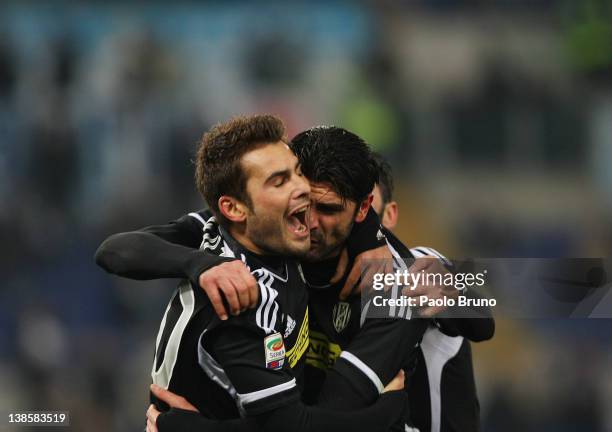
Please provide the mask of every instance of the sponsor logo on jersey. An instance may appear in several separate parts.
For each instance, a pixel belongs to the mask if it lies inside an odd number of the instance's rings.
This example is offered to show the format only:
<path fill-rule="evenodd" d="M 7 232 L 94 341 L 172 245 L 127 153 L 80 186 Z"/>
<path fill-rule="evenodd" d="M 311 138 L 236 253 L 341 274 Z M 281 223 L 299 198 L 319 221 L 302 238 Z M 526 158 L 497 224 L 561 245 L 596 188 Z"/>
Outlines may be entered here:
<path fill-rule="evenodd" d="M 381 230 L 378 230 L 378 231 L 376 235 L 378 241 L 381 241 L 386 238 L 384 234 L 383 234 Z"/>
<path fill-rule="evenodd" d="M 265 360 L 266 364 L 266 368 L 271 369 L 279 369 L 283 366 L 284 362 L 285 354 L 285 348 L 284 344 L 283 339 L 280 333 L 275 333 L 264 338 Z"/>
<path fill-rule="evenodd" d="M 343 331 L 349 323 L 351 314 L 351 308 L 349 303 L 345 302 L 338 302 L 333 309 L 332 315 L 332 319 L 335 330 L 339 333 Z"/>
<path fill-rule="evenodd" d="M 338 344 L 331 342 L 325 334 L 315 331 L 310 331 L 310 345 L 307 354 L 306 363 L 320 369 L 327 369 L 333 367 L 333 366 L 343 350 Z"/>
<path fill-rule="evenodd" d="M 292 348 L 287 351 L 286 356 L 288 362 L 290 367 L 295 367 L 298 362 L 302 357 L 308 348 L 309 344 L 309 330 L 308 325 L 309 321 L 308 314 L 308 308 L 307 308 L 295 343 Z"/>

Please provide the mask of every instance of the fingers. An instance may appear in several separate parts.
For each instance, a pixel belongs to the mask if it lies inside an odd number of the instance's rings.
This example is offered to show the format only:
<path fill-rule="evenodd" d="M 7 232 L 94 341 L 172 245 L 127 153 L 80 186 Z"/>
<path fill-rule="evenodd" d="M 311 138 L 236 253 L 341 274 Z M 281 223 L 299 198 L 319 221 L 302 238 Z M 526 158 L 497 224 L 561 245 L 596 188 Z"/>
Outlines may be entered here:
<path fill-rule="evenodd" d="M 237 288 L 232 279 L 228 277 L 227 279 L 223 281 L 219 284 L 219 288 L 223 294 L 228 304 L 230 309 L 230 313 L 235 316 L 239 315 L 241 309 L 239 300 L 238 296 L 238 292 Z"/>
<path fill-rule="evenodd" d="M 157 432 L 156 426 L 151 423 L 150 420 L 147 419 L 146 428 L 146 432 Z"/>
<path fill-rule="evenodd" d="M 243 272 L 240 272 L 239 277 L 241 278 L 242 284 L 246 287 L 248 302 L 245 304 L 240 303 L 243 309 L 250 308 L 255 308 L 257 305 L 259 297 L 259 289 L 257 281 L 245 266 Z"/>
<path fill-rule="evenodd" d="M 259 293 L 257 282 L 245 264 L 240 261 L 231 261 L 231 268 L 227 269 L 231 272 L 227 275 L 234 293 L 223 291 L 229 303 L 232 314 L 237 315 L 249 308 L 254 308 L 257 304 Z M 236 302 L 233 307 L 230 298 L 234 298 L 235 295 L 238 307 L 237 311 L 234 309 Z"/>
<path fill-rule="evenodd" d="M 364 289 L 368 290 L 372 287 L 374 279 L 374 275 L 377 273 L 385 273 L 385 266 L 379 266 L 369 265 L 365 271 L 363 276 L 356 287 L 353 289 L 352 294 L 356 295 L 361 293 Z"/>
<path fill-rule="evenodd" d="M 349 262 L 348 253 L 346 248 L 344 248 L 341 253 L 337 268 L 335 273 L 333 277 L 331 278 L 330 283 L 333 284 L 339 282 L 344 275 L 346 271 Z"/>
<path fill-rule="evenodd" d="M 419 317 L 424 318 L 432 318 L 436 316 L 445 310 L 446 310 L 446 308 L 442 306 L 432 306 L 430 307 L 423 307 L 417 310 Z"/>
<path fill-rule="evenodd" d="M 383 261 L 384 265 L 384 269 L 383 270 L 385 274 L 393 273 L 394 272 L 393 261 L 392 259 L 387 259 Z M 390 288 L 390 287 L 386 287 L 385 290 L 391 289 Z"/>
<path fill-rule="evenodd" d="M 215 312 L 221 320 L 228 320 L 228 314 L 220 294 L 220 290 L 215 286 L 205 285 L 204 289 L 212 305 Z"/>
<path fill-rule="evenodd" d="M 235 277 L 234 281 L 234 285 L 238 294 L 238 298 L 240 305 L 240 311 L 243 312 L 247 309 L 256 307 L 258 299 L 259 293 L 257 282 L 255 279 L 245 267 L 245 271 L 238 272 Z"/>
<path fill-rule="evenodd" d="M 248 268 L 242 261 L 234 260 L 235 261 L 226 262 L 208 269 L 200 275 L 199 282 L 201 287 L 206 293 L 210 300 L 215 312 L 222 321 L 228 319 L 228 305 L 229 311 L 232 315 L 237 315 L 248 308 L 252 308 L 256 306 L 258 301 L 259 293 L 257 282 L 250 272 Z M 227 305 L 223 302 L 227 301 Z"/>
<path fill-rule="evenodd" d="M 151 384 L 150 389 L 153 394 L 158 398 L 163 401 L 167 403 L 170 407 L 193 411 L 198 411 L 191 403 L 184 398 L 168 390 L 162 388 L 154 384 Z"/>
<path fill-rule="evenodd" d="M 152 403 L 148 409 L 146 413 L 147 420 L 147 424 L 146 431 L 149 432 L 157 432 L 156 421 L 160 413 L 155 407 Z"/>
<path fill-rule="evenodd" d="M 432 288 L 425 285 L 420 284 L 413 287 L 414 286 L 408 286 L 402 289 L 402 295 L 406 296 L 407 297 L 416 297 L 425 296 L 432 293 Z"/>
<path fill-rule="evenodd" d="M 364 289 L 369 290 L 372 288 L 375 274 L 390 274 L 394 272 L 392 259 L 388 259 L 386 258 L 377 259 L 371 262 L 371 264 L 366 268 L 364 277 L 362 277 L 358 287 L 353 291 L 353 294 L 357 294 L 361 293 Z M 385 286 L 385 292 L 392 287 L 389 286 Z"/>
<path fill-rule="evenodd" d="M 353 294 L 359 294 L 365 289 L 370 289 L 373 283 L 375 273 L 387 274 L 393 272 L 393 257 L 390 250 L 386 244 L 375 249 L 369 250 L 364 252 L 358 256 L 355 262 L 355 265 L 365 263 L 365 268 L 360 283 L 356 285 L 353 291 Z M 362 269 L 364 266 L 361 265 Z"/>
<path fill-rule="evenodd" d="M 384 393 L 392 391 L 402 390 L 404 388 L 405 374 L 403 369 L 400 369 L 398 373 L 387 385 L 383 390 L 383 394 Z"/>
<path fill-rule="evenodd" d="M 411 273 L 415 273 L 420 271 L 425 270 L 434 264 L 439 259 L 432 257 L 426 256 L 424 257 L 420 257 L 415 259 L 414 263 L 409 267 L 408 272 Z"/>
<path fill-rule="evenodd" d="M 146 432 L 158 432 L 158 430 L 156 426 L 157 425 L 153 423 L 148 419 L 147 418 L 146 428 Z"/>

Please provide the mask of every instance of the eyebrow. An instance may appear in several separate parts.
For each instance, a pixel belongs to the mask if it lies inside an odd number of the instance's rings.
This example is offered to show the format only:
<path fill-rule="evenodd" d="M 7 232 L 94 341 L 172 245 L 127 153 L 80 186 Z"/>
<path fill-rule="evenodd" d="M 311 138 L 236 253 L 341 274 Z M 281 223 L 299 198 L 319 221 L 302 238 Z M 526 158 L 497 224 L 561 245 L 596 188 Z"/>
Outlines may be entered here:
<path fill-rule="evenodd" d="M 290 175 L 290 171 L 286 169 L 284 170 L 282 170 L 276 171 L 269 175 L 265 181 L 266 183 L 272 180 L 277 177 L 287 177 Z"/>
<path fill-rule="evenodd" d="M 286 169 L 282 170 L 280 170 L 276 171 L 269 175 L 265 181 L 265 183 L 266 183 L 277 177 L 289 177 L 290 175 L 290 170 Z M 298 169 L 300 165 L 299 160 L 295 165 L 294 170 Z"/>

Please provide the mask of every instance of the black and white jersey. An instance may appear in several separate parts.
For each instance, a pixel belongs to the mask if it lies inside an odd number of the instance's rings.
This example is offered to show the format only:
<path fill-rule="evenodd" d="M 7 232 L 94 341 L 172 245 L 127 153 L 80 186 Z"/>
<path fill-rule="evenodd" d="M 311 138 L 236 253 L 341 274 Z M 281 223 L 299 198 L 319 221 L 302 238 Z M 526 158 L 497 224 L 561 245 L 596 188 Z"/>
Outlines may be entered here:
<path fill-rule="evenodd" d="M 204 211 L 188 215 L 201 227 L 201 249 L 217 255 L 241 259 L 249 268 L 259 284 L 259 299 L 257 307 L 225 321 L 218 319 L 205 293 L 188 281 L 181 282 L 169 304 L 162 320 L 156 343 L 155 357 L 151 375 L 154 383 L 183 396 L 210 419 L 225 419 L 262 413 L 299 400 L 303 362 L 308 345 L 308 323 L 307 294 L 299 264 L 294 261 L 278 257 L 259 256 L 248 251 L 219 226 L 210 212 Z M 163 406 L 161 401 L 153 400 Z"/>
<path fill-rule="evenodd" d="M 429 319 L 412 318 L 412 308 L 391 306 L 377 309 L 374 317 L 366 319 L 368 304 L 363 307 L 361 296 L 351 296 L 344 300 L 339 300 L 339 294 L 345 282 L 345 278 L 334 284 L 327 283 L 335 271 L 337 259 L 311 264 L 304 264 L 304 271 L 309 293 L 310 327 L 310 347 L 307 353 L 307 364 L 306 373 L 309 383 L 305 392 L 305 400 L 310 401 L 318 399 L 317 392 L 331 367 L 351 381 L 358 392 L 367 398 L 376 397 L 397 373 L 399 369 L 404 369 L 409 374 L 415 367 L 419 344 L 429 324 Z M 388 246 L 397 257 L 394 261 L 394 270 L 402 270 L 406 265 L 390 243 Z"/>
<path fill-rule="evenodd" d="M 422 432 L 456 431 L 465 432 L 480 430 L 480 409 L 474 376 L 470 341 L 460 336 L 452 337 L 444 334 L 436 327 L 431 326 L 425 333 L 420 347 L 416 369 L 406 382 L 410 403 L 411 419 L 414 425 Z"/>
<path fill-rule="evenodd" d="M 313 398 L 312 392 L 317 390 L 316 382 L 322 382 L 325 378 L 325 371 L 333 367 L 342 372 L 349 372 L 351 368 L 360 369 L 378 389 L 391 372 L 402 367 L 407 372 L 406 387 L 410 402 L 410 426 L 406 425 L 406 430 L 411 432 L 468 431 L 479 431 L 479 407 L 472 365 L 470 342 L 461 336 L 444 334 L 445 326 L 433 320 L 413 318 L 410 307 L 390 307 L 383 312 L 390 317 L 400 317 L 404 320 L 384 319 L 370 319 L 363 321 L 358 297 L 340 301 L 338 295 L 344 280 L 334 286 L 309 283 L 311 325 L 311 340 L 307 358 L 306 376 L 311 384 L 306 389 L 306 398 Z M 438 257 L 447 265 L 451 263 L 434 249 L 421 247 L 409 249 L 389 231 L 385 230 L 388 245 L 394 259 L 394 270 L 407 270 L 410 264 L 405 260 L 426 256 Z M 315 266 L 304 266 L 306 281 L 329 279 L 335 268 L 336 262 L 319 263 Z M 317 273 L 327 274 L 317 279 Z M 391 293 L 392 298 L 400 293 Z"/>
<path fill-rule="evenodd" d="M 480 427 L 479 415 L 480 411 L 473 370 L 470 342 L 461 335 L 448 335 L 444 333 L 444 326 L 436 325 L 436 321 L 431 321 L 429 327 L 423 336 L 420 346 L 415 371 L 406 381 L 410 403 L 411 419 L 416 428 L 421 432 L 479 431 Z M 423 247 L 410 248 L 407 252 L 400 241 L 393 234 L 386 232 L 388 239 L 399 255 L 417 258 L 427 256 L 435 257 L 450 265 L 446 258 L 434 249 Z"/>

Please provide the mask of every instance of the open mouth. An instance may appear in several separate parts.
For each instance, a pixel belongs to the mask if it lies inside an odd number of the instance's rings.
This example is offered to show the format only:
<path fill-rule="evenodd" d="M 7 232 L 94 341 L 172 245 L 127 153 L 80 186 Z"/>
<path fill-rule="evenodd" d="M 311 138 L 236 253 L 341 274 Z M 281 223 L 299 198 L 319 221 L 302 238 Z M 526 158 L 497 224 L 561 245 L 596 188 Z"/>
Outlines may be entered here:
<path fill-rule="evenodd" d="M 305 204 L 291 211 L 287 216 L 288 224 L 290 228 L 293 233 L 301 236 L 308 235 L 309 231 L 308 222 L 308 216 L 309 204 Z"/>

